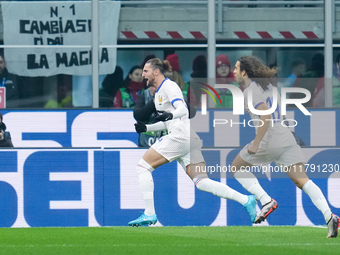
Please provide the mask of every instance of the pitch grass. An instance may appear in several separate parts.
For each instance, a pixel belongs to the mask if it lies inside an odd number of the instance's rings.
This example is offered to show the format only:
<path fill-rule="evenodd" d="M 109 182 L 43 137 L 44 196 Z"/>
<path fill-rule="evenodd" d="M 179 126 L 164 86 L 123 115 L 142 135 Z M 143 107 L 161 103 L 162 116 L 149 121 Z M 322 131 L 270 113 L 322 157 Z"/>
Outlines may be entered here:
<path fill-rule="evenodd" d="M 269 227 L 137 227 L 109 227 L 87 228 L 24 228 L 18 229 L 0 228 L 0 254 L 33 254 L 37 255 L 54 254 L 136 254 L 140 255 L 149 254 L 173 254 L 177 255 L 186 254 L 266 254 L 339 254 L 340 244 L 340 238 L 326 239 L 327 228 L 305 227 L 277 227 L 271 226 Z"/>

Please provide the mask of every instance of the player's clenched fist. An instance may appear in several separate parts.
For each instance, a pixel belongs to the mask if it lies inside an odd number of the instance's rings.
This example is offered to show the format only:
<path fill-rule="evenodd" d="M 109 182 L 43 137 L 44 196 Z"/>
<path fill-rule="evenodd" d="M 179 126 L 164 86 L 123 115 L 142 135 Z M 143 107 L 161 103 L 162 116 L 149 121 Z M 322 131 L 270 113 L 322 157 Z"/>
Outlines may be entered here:
<path fill-rule="evenodd" d="M 145 132 L 147 131 L 147 127 L 146 126 L 143 122 L 140 121 L 136 121 L 138 122 L 134 124 L 136 132 L 139 133 Z"/>

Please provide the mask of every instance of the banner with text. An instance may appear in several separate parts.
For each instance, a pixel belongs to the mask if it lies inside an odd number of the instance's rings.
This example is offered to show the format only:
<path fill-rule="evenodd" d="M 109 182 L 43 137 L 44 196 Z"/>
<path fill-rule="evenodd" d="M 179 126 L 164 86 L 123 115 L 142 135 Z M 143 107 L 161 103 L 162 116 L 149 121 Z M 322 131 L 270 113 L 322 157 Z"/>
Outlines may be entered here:
<path fill-rule="evenodd" d="M 92 13 L 90 1 L 82 2 L 11 2 L 6 2 L 2 1 L 1 4 L 4 27 L 4 41 L 5 45 L 22 45 L 22 48 L 5 48 L 5 55 L 8 68 L 10 72 L 20 75 L 27 76 L 49 76 L 59 74 L 82 75 L 91 75 L 92 55 L 91 47 L 92 41 Z M 106 1 L 99 4 L 99 22 L 100 26 L 99 31 L 99 43 L 103 45 L 115 45 L 117 42 L 117 34 L 120 9 L 120 1 Z M 116 48 L 109 48 L 101 47 L 99 50 L 99 70 L 100 74 L 106 74 L 114 72 L 116 61 Z M 30 45 L 41 46 L 43 47 L 29 47 Z"/>

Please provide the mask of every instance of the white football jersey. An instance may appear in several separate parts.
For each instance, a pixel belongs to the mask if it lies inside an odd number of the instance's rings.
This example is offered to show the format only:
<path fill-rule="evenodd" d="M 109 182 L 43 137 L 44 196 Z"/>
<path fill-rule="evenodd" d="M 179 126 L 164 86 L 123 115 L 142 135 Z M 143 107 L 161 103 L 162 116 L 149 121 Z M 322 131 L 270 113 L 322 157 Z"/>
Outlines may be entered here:
<path fill-rule="evenodd" d="M 177 100 L 181 100 L 186 106 L 183 96 L 182 92 L 179 86 L 168 78 L 166 78 L 158 88 L 155 94 L 155 106 L 156 110 L 160 113 L 164 111 L 167 112 L 173 112 L 175 109 L 173 105 Z M 189 114 L 188 110 L 186 114 L 180 118 L 170 120 L 165 122 L 167 129 L 170 133 L 174 132 L 178 135 L 190 138 L 190 129 Z"/>
<path fill-rule="evenodd" d="M 277 104 L 274 111 L 271 115 L 271 120 L 267 131 L 261 142 L 261 146 L 266 146 L 270 148 L 275 148 L 286 147 L 291 145 L 296 144 L 295 139 L 288 127 L 285 126 L 283 117 L 281 113 L 281 103 L 280 96 L 277 92 Z M 248 96 L 252 96 L 252 105 L 256 110 L 260 104 L 265 104 L 269 110 L 273 107 L 273 86 L 269 85 L 267 89 L 264 91 L 261 86 L 256 83 L 257 82 L 252 81 L 249 85 L 244 91 L 245 101 L 245 108 L 248 108 Z M 261 122 L 259 122 L 260 116 L 250 112 L 249 113 L 253 121 L 252 125 L 257 126 L 261 126 Z"/>

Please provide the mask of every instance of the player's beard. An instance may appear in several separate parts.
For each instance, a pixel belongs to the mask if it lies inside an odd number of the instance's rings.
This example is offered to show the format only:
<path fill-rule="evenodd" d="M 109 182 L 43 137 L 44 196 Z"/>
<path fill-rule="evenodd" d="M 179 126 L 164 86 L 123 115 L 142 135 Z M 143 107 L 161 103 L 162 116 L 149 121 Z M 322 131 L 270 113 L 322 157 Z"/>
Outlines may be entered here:
<path fill-rule="evenodd" d="M 241 86 L 245 86 L 245 83 L 244 79 L 240 78 L 238 78 L 236 77 L 235 79 L 237 83 Z"/>
<path fill-rule="evenodd" d="M 151 87 L 154 86 L 155 88 L 155 80 L 153 79 L 148 79 L 147 82 L 147 87 Z"/>

